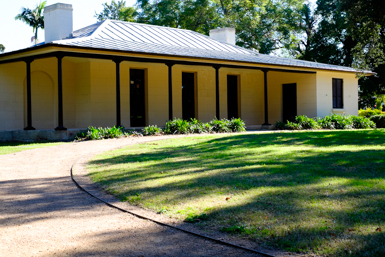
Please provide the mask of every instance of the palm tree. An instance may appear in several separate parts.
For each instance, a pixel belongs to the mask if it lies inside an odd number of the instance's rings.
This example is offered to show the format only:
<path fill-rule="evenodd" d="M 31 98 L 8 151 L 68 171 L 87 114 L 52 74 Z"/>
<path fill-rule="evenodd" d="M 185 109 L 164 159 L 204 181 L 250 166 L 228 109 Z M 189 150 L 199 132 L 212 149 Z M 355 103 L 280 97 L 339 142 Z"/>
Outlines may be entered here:
<path fill-rule="evenodd" d="M 0 52 L 4 52 L 5 48 L 4 45 L 0 44 Z"/>
<path fill-rule="evenodd" d="M 24 22 L 33 28 L 33 32 L 36 34 L 31 38 L 31 41 L 35 40 L 35 45 L 36 45 L 38 41 L 37 37 L 39 28 L 44 29 L 44 20 L 43 11 L 46 4 L 46 1 L 44 1 L 39 4 L 38 4 L 35 9 L 32 10 L 28 8 L 22 7 L 21 12 L 15 18 L 15 20 L 20 20 Z"/>

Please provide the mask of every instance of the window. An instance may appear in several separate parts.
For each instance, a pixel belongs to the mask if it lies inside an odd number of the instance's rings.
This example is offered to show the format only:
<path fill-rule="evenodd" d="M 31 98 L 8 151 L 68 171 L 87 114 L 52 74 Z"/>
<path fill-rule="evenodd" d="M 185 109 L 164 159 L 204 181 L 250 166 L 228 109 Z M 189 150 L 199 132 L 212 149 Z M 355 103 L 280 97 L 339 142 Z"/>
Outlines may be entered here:
<path fill-rule="evenodd" d="M 343 107 L 343 80 L 341 79 L 333 79 L 333 108 L 337 108 L 342 109 Z"/>

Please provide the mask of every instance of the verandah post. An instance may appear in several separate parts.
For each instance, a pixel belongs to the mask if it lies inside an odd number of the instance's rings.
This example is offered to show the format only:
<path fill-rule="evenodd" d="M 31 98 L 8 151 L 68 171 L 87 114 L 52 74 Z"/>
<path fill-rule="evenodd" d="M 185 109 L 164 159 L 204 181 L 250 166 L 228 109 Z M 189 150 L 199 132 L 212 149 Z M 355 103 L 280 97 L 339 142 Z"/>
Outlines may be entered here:
<path fill-rule="evenodd" d="M 24 128 L 24 130 L 35 130 L 35 129 L 32 125 L 32 105 L 31 100 L 32 102 L 31 91 L 31 63 L 35 60 L 33 59 L 27 59 L 25 60 L 24 60 L 26 64 L 27 76 L 27 127 Z"/>

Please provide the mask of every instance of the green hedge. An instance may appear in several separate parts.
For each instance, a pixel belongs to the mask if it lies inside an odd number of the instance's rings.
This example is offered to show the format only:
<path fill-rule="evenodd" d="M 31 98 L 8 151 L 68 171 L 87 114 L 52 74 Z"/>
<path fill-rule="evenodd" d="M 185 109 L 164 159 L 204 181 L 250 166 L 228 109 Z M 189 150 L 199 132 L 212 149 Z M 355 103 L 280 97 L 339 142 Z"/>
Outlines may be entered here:
<path fill-rule="evenodd" d="M 369 118 L 376 124 L 377 129 L 378 128 L 385 128 L 385 114 L 381 114 L 383 115 L 375 115 Z"/>
<path fill-rule="evenodd" d="M 374 110 L 370 109 L 365 110 L 361 109 L 360 109 L 358 113 L 359 116 L 362 116 L 370 118 L 371 117 L 376 115 L 380 115 L 382 114 L 381 110 L 375 109 Z"/>
<path fill-rule="evenodd" d="M 192 119 L 189 121 L 180 119 L 176 119 L 166 122 L 164 133 L 167 134 L 186 134 L 199 133 L 197 134 L 204 133 L 214 133 L 237 132 L 241 132 L 245 131 L 245 125 L 244 121 L 239 118 L 235 119 L 235 118 L 230 120 L 226 119 L 220 119 L 222 120 L 215 119 L 207 123 L 204 123 L 196 119 Z"/>
<path fill-rule="evenodd" d="M 123 128 L 125 127 L 105 127 L 107 128 L 98 127 L 98 128 L 90 126 L 86 133 L 80 133 L 76 136 L 75 140 L 98 140 L 112 138 L 116 138 L 134 136 L 156 136 L 166 134 L 182 134 L 205 133 L 214 133 L 237 132 L 241 132 L 245 131 L 245 122 L 239 118 L 230 120 L 226 119 L 220 119 L 222 120 L 215 119 L 207 123 L 204 123 L 196 119 L 192 119 L 188 121 L 180 119 L 176 119 L 166 122 L 165 129 L 163 130 L 155 125 L 148 126 L 142 129 L 142 133 L 132 130 L 128 131 Z"/>
<path fill-rule="evenodd" d="M 366 117 L 362 116 L 344 115 L 340 115 L 334 114 L 319 118 L 310 118 L 306 116 L 297 116 L 293 122 L 288 121 L 287 123 L 279 122 L 276 123 L 276 128 L 282 130 L 291 130 L 328 129 L 357 129 L 376 128 L 376 123 Z"/>

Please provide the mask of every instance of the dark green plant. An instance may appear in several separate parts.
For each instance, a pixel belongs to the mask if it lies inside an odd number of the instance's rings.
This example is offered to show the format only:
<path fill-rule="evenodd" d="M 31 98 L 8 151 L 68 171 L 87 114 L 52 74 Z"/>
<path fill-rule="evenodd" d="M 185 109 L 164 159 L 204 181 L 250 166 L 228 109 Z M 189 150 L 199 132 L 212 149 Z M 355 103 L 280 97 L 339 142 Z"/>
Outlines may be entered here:
<path fill-rule="evenodd" d="M 301 129 L 319 129 L 320 127 L 316 121 L 317 120 L 308 117 L 304 115 L 300 115 L 302 116 L 296 116 L 295 119 L 294 123 L 296 123 L 300 125 L 301 127 Z"/>
<path fill-rule="evenodd" d="M 149 126 L 148 126 L 142 129 L 142 134 L 145 136 L 155 136 L 162 135 L 162 129 L 158 127 L 156 126 L 158 125 L 151 125 Z"/>
<path fill-rule="evenodd" d="M 189 128 L 189 122 L 185 120 L 174 118 L 173 120 L 169 121 L 166 122 L 164 132 L 167 134 L 186 134 L 190 133 Z"/>
<path fill-rule="evenodd" d="M 242 132 L 246 131 L 246 129 L 245 122 L 239 118 L 232 118 L 228 123 L 228 125 L 229 129 L 233 132 Z"/>
<path fill-rule="evenodd" d="M 112 138 L 118 138 L 131 135 L 126 132 L 125 132 L 123 127 L 116 127 L 114 126 L 110 128 L 110 127 L 103 128 L 101 127 L 95 128 L 97 127 L 89 126 L 86 133 L 79 133 L 75 138 L 75 139 L 80 140 L 98 140 Z"/>
<path fill-rule="evenodd" d="M 351 116 L 351 118 L 353 121 L 353 128 L 358 129 L 363 129 L 374 128 L 376 127 L 376 123 L 374 122 L 369 118 L 361 116 Z"/>
<path fill-rule="evenodd" d="M 230 121 L 228 119 L 224 119 L 218 120 L 219 119 L 215 119 L 211 121 L 208 123 L 212 126 L 213 132 L 220 133 L 222 133 L 231 132 L 231 128 L 230 130 L 229 125 Z"/>
<path fill-rule="evenodd" d="M 385 114 L 381 114 L 383 115 L 377 115 L 370 117 L 371 121 L 375 123 L 377 128 L 385 128 Z"/>
<path fill-rule="evenodd" d="M 275 125 L 275 128 L 278 130 L 283 130 L 287 129 L 286 126 L 286 124 L 285 123 L 281 121 L 277 121 Z"/>

